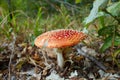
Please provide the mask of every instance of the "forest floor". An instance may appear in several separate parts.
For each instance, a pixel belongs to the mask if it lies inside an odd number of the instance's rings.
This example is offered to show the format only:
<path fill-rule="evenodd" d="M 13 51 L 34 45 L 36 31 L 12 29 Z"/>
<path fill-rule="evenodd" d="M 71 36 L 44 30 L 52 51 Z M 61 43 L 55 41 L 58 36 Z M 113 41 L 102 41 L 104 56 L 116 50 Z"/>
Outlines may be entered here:
<path fill-rule="evenodd" d="M 54 56 L 49 53 L 55 53 L 51 50 L 47 49 L 41 49 L 31 45 L 30 43 L 21 42 L 15 38 L 12 38 L 14 39 L 10 42 L 4 42 L 0 44 L 0 80 L 94 80 L 120 80 L 120 68 L 118 64 L 117 66 L 117 61 L 119 65 L 120 60 L 120 56 L 119 55 L 116 59 L 111 56 L 112 51 L 111 50 L 111 49 L 106 50 L 105 52 L 101 54 L 98 50 L 99 49 L 102 42 L 101 40 L 97 40 L 97 39 L 93 42 L 91 46 L 87 44 L 88 45 L 82 44 L 80 44 L 76 45 L 81 47 L 79 48 L 88 54 L 93 57 L 101 63 L 106 69 L 104 71 L 101 66 L 96 65 L 95 61 L 94 60 L 92 61 L 85 57 L 80 55 L 77 51 L 75 47 L 73 47 L 73 50 L 70 50 L 65 61 L 65 64 L 63 69 L 61 70 L 58 68 L 57 63 L 56 56 Z M 45 56 L 42 55 L 44 54 Z M 45 58 L 46 55 L 46 60 Z"/>

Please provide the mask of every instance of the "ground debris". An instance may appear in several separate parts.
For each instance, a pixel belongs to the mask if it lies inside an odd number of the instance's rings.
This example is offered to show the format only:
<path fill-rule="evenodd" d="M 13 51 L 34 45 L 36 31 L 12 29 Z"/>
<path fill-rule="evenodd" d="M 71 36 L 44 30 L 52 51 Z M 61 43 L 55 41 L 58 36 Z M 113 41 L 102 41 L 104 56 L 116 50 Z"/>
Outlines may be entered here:
<path fill-rule="evenodd" d="M 111 56 L 107 54 L 101 55 L 93 48 L 88 47 L 84 45 L 83 44 L 81 49 L 85 52 L 86 52 L 90 55 L 95 57 L 98 61 L 102 62 L 108 69 L 107 73 L 95 65 L 93 62 L 81 55 L 77 53 L 77 49 L 76 51 L 74 48 L 72 52 L 69 52 L 69 60 L 65 60 L 65 65 L 63 71 L 60 71 L 58 68 L 56 60 L 56 56 L 54 54 L 54 57 L 51 57 L 51 55 L 46 55 L 47 58 L 46 63 L 43 54 L 43 53 L 47 54 L 52 53 L 54 52 L 51 50 L 50 51 L 47 49 L 43 50 L 31 45 L 28 43 L 21 43 L 17 44 L 9 43 L 2 43 L 4 44 L 0 45 L 0 80 L 6 80 L 10 78 L 11 80 L 15 79 L 15 80 L 19 79 L 24 80 L 62 80 L 85 80 L 92 79 L 90 80 L 96 79 L 101 80 L 115 80 L 120 79 L 120 70 L 118 66 L 114 63 L 112 57 L 109 57 Z M 11 58 L 11 62 L 10 65 L 8 65 L 10 61 L 10 57 Z M 9 71 L 10 69 L 10 76 L 8 75 Z M 12 53 L 12 57 L 11 55 Z"/>

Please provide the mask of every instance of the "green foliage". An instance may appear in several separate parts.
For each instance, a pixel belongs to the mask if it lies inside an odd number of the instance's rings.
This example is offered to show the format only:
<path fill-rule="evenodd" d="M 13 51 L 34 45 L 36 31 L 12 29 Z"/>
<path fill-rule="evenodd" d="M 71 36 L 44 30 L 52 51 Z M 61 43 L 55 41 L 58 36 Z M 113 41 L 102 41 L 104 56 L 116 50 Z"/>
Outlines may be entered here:
<path fill-rule="evenodd" d="M 100 29 L 99 30 L 98 32 L 99 36 L 106 36 L 109 35 L 107 36 L 114 34 L 114 32 L 115 26 L 113 25 L 109 25 L 111 26 L 106 26 Z"/>
<path fill-rule="evenodd" d="M 89 23 L 94 21 L 95 19 L 105 15 L 104 13 L 99 11 L 99 9 L 102 5 L 103 8 L 104 6 L 108 1 L 109 0 L 95 0 L 93 4 L 93 7 L 88 17 L 86 18 L 85 19 L 83 22 L 85 25 L 89 24 Z M 104 3 L 105 3 L 105 4 L 104 5 Z"/>
<path fill-rule="evenodd" d="M 62 1 L 56 0 L 20 0 L 4 0 L 0 1 L 0 36 L 3 35 L 0 38 L 8 40 L 12 40 L 12 33 L 13 33 L 17 36 L 21 36 L 22 34 L 22 38 L 26 38 L 24 40 L 32 43 L 33 44 L 35 37 L 46 31 L 55 29 L 68 28 L 81 29 L 81 26 L 80 28 L 82 18 L 86 15 L 85 14 L 87 15 L 85 11 L 89 10 L 88 6 L 86 5 L 90 5 L 91 0 L 76 0 L 77 3 L 74 2 L 76 1 L 70 0 L 60 0 Z M 82 10 L 84 6 L 87 8 L 85 8 L 83 12 Z M 80 13 L 80 15 L 76 15 L 76 13 Z M 79 8 L 80 5 L 81 7 Z M 82 4 L 83 6 L 81 6 Z"/>
<path fill-rule="evenodd" d="M 37 17 L 35 22 L 34 31 L 34 35 L 37 36 L 42 33 L 42 30 L 43 32 L 41 25 L 39 28 L 39 22 L 41 22 L 42 16 L 42 9 L 40 7 L 39 10 L 37 14 Z"/>
<path fill-rule="evenodd" d="M 2 19 L 0 23 L 0 34 L 6 38 L 6 39 L 11 40 L 12 38 L 12 33 L 15 33 L 16 35 L 23 34 L 25 32 L 26 34 L 27 30 L 25 29 L 30 29 L 29 25 L 29 21 L 28 18 L 29 18 L 23 11 L 17 10 L 16 11 L 12 11 L 12 12 L 6 15 L 5 13 L 4 15 L 4 12 L 1 14 L 6 16 L 2 16 L 1 15 Z M 9 16 L 11 13 L 14 14 L 12 18 L 11 20 Z"/>
<path fill-rule="evenodd" d="M 120 2 L 116 2 L 118 3 L 115 3 L 109 7 L 108 6 L 107 11 L 113 15 L 114 16 L 119 16 L 120 18 Z"/>
<path fill-rule="evenodd" d="M 118 56 L 120 55 L 120 49 L 119 49 L 115 51 L 112 56 L 113 56 L 113 61 L 118 65 L 116 66 L 120 67 L 120 64 Z"/>
<path fill-rule="evenodd" d="M 81 2 L 83 0 L 75 0 L 75 2 L 76 4 Z"/>
<path fill-rule="evenodd" d="M 119 31 L 120 32 L 119 28 L 120 24 L 120 17 L 119 19 L 120 15 L 119 17 L 120 7 L 120 1 L 115 3 L 112 3 L 110 6 L 108 2 L 110 0 L 95 0 L 93 4 L 93 7 L 89 15 L 83 22 L 85 25 L 86 26 L 88 27 L 90 23 L 94 22 L 96 19 L 100 22 L 99 26 L 98 35 L 103 37 L 104 39 L 104 43 L 100 50 L 103 52 L 104 51 L 110 47 L 117 46 L 119 46 L 120 44 L 120 35 Z M 110 17 L 110 20 L 107 18 Z"/>
<path fill-rule="evenodd" d="M 2 7 L 6 9 L 7 11 L 8 9 L 8 5 L 7 0 L 1 0 L 0 3 L 0 7 Z"/>
<path fill-rule="evenodd" d="M 120 44 L 120 37 L 118 36 L 113 36 L 115 37 L 111 36 L 107 36 L 109 37 L 106 37 L 104 41 L 105 41 L 102 47 L 101 46 L 101 50 L 102 52 L 109 48 L 110 46 L 114 45 L 115 46 L 119 46 Z"/>

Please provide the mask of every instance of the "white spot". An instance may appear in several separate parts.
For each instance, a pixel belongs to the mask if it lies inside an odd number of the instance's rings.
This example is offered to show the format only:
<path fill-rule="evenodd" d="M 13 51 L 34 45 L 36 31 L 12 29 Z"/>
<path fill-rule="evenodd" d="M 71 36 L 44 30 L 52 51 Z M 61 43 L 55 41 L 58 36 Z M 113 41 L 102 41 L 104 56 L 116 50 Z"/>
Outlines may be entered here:
<path fill-rule="evenodd" d="M 72 71 L 70 75 L 69 78 L 76 77 L 78 74 L 76 70 L 73 72 Z"/>
<path fill-rule="evenodd" d="M 67 38 L 67 35 L 65 35 L 65 38 Z"/>
<path fill-rule="evenodd" d="M 57 72 L 53 70 L 50 75 L 46 77 L 46 80 L 65 80 L 65 79 L 60 77 L 57 73 Z"/>
<path fill-rule="evenodd" d="M 61 39 L 61 37 L 58 37 L 58 39 Z"/>

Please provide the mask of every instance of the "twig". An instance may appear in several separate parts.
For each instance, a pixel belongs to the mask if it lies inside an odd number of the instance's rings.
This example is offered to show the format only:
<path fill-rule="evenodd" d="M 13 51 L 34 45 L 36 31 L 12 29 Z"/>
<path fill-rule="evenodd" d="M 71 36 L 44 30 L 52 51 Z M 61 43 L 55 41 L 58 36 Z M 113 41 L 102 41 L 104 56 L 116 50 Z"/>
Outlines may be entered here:
<path fill-rule="evenodd" d="M 10 56 L 9 64 L 8 67 L 9 73 L 8 76 L 9 74 L 8 80 L 11 80 L 11 65 L 13 53 L 13 51 Z"/>
<path fill-rule="evenodd" d="M 8 67 L 9 72 L 8 76 L 8 80 L 11 80 L 11 65 L 13 56 L 15 49 L 15 47 L 16 37 L 14 33 L 12 33 L 13 37 L 13 41 L 10 45 L 9 48 L 10 46 L 11 53 L 9 62 Z"/>
<path fill-rule="evenodd" d="M 43 57 L 45 61 L 45 63 L 44 63 L 46 67 L 51 68 L 51 64 L 48 63 L 47 53 L 46 55 L 45 50 L 47 49 L 43 48 L 42 53 Z"/>
<path fill-rule="evenodd" d="M 74 47 L 77 49 L 78 53 L 92 61 L 101 69 L 104 71 L 107 71 L 107 68 L 94 57 L 90 55 L 89 55 L 81 50 L 79 46 Z"/>

